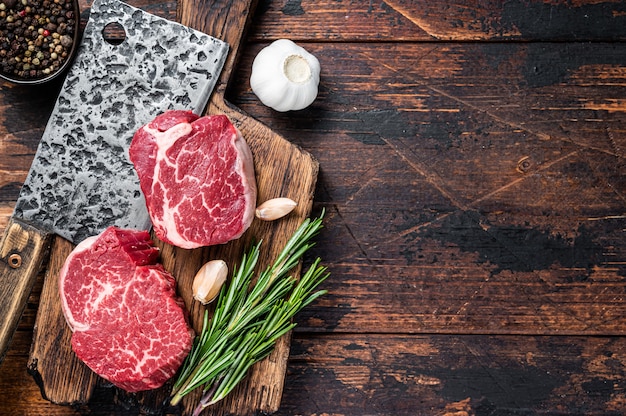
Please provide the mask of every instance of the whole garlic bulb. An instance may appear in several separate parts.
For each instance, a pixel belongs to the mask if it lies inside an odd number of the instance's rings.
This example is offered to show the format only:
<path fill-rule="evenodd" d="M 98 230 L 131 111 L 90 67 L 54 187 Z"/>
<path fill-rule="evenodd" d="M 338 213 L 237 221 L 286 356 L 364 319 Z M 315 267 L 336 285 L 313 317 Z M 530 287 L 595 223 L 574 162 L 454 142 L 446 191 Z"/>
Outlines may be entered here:
<path fill-rule="evenodd" d="M 261 50 L 254 59 L 250 81 L 251 88 L 264 105 L 281 112 L 304 109 L 312 103 L 317 96 L 320 76 L 320 65 L 318 59 L 303 48 L 297 45 L 293 41 L 286 39 L 279 39 Z"/>

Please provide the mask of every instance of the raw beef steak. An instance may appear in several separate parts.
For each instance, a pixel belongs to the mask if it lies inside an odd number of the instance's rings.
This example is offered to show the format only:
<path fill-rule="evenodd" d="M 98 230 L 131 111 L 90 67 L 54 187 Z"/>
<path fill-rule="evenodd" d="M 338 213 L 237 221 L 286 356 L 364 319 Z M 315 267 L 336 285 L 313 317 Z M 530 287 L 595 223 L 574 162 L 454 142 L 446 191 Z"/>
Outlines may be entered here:
<path fill-rule="evenodd" d="M 76 356 L 96 373 L 126 391 L 133 392 L 157 388 L 174 375 L 191 348 L 194 334 L 188 323 L 187 314 L 181 299 L 176 295 L 174 278 L 157 262 L 159 251 L 153 246 L 148 232 L 110 227 L 98 236 L 91 237 L 80 243 L 68 257 L 60 273 L 59 287 L 64 315 L 73 332 L 71 343 Z"/>
<path fill-rule="evenodd" d="M 130 158 L 136 169 L 156 235 L 169 244 L 188 249 L 225 243 L 241 236 L 248 228 L 253 220 L 256 203 L 256 185 L 252 155 L 250 149 L 241 134 L 225 115 L 199 117 L 192 112 L 179 110 L 170 110 L 156 117 L 153 121 L 142 127 L 135 133 L 130 148 Z"/>

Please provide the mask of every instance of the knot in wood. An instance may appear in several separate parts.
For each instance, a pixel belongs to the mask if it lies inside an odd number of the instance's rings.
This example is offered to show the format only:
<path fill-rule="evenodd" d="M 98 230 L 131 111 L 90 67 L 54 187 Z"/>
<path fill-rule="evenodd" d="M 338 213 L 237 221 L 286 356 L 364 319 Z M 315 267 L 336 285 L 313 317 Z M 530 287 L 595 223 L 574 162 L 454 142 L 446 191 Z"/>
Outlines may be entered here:
<path fill-rule="evenodd" d="M 532 162 L 529 156 L 523 156 L 517 163 L 517 165 L 516 170 L 521 173 L 527 173 L 530 169 L 532 166 Z"/>

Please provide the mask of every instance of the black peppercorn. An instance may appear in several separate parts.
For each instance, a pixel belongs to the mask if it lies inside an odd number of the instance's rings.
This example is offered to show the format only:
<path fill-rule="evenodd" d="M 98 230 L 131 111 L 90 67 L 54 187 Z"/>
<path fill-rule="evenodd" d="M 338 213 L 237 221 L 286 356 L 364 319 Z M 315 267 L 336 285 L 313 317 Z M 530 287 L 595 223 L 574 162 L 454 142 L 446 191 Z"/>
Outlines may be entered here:
<path fill-rule="evenodd" d="M 74 42 L 73 35 L 75 31 L 74 6 L 73 0 L 0 0 L 0 72 L 11 77 L 15 75 L 25 79 L 36 79 L 46 76 L 60 68 L 67 59 Z"/>

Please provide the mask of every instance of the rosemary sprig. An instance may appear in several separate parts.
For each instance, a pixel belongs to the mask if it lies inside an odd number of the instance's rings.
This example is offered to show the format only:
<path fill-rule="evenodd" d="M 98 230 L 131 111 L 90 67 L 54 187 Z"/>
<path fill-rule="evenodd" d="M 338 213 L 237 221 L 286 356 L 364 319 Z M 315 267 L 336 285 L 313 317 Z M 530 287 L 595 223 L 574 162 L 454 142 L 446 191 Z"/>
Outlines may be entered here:
<path fill-rule="evenodd" d="M 196 337 L 190 353 L 184 362 L 172 393 L 171 404 L 176 405 L 186 395 L 199 387 L 203 387 L 203 395 L 194 414 L 198 415 L 206 407 L 218 402 L 227 396 L 246 375 L 251 366 L 271 353 L 277 340 L 295 326 L 291 319 L 301 310 L 327 291 L 314 291 L 329 275 L 326 268 L 320 265 L 320 258 L 316 259 L 299 280 L 288 274 L 299 262 L 306 251 L 315 244 L 311 241 L 322 227 L 323 212 L 320 217 L 313 220 L 307 218 L 294 233 L 272 265 L 268 266 L 257 278 L 256 283 L 251 287 L 260 250 L 261 243 L 254 245 L 242 258 L 240 265 L 234 269 L 231 283 L 223 286 L 218 297 L 216 308 L 210 322 L 206 310 L 201 333 Z"/>

